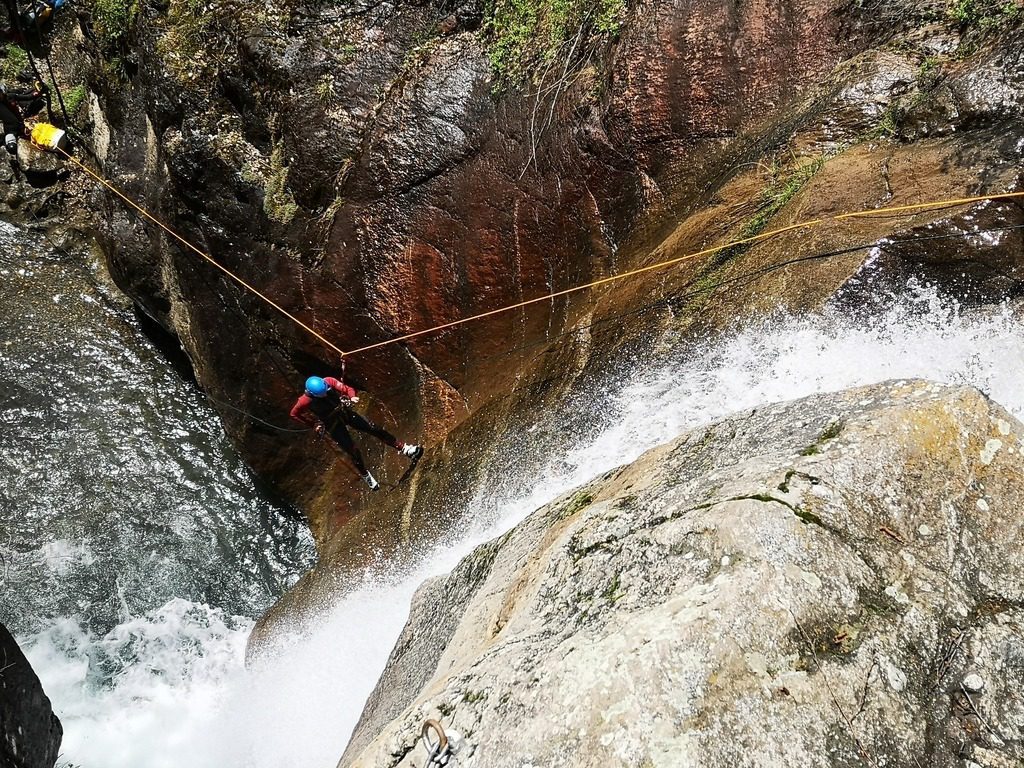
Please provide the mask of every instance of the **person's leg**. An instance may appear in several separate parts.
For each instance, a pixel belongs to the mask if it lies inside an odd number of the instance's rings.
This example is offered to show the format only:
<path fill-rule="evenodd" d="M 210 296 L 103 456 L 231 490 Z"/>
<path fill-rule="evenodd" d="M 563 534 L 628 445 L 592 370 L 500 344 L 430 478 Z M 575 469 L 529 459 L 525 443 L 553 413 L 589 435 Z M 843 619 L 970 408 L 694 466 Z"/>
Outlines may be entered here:
<path fill-rule="evenodd" d="M 17 141 L 23 133 L 24 129 L 24 125 L 20 117 L 15 114 L 6 104 L 0 103 L 0 123 L 2 123 L 3 133 L 3 141 L 9 153 L 14 154 L 17 152 Z"/>
<path fill-rule="evenodd" d="M 357 430 L 371 435 L 397 450 L 401 451 L 405 444 L 390 433 L 384 429 L 370 422 L 355 412 L 350 411 L 345 414 L 345 423 Z"/>
<path fill-rule="evenodd" d="M 345 452 L 350 456 L 356 469 L 361 475 L 365 476 L 368 472 L 360 452 L 347 430 L 343 421 L 339 420 L 330 430 L 330 435 L 341 448 Z"/>

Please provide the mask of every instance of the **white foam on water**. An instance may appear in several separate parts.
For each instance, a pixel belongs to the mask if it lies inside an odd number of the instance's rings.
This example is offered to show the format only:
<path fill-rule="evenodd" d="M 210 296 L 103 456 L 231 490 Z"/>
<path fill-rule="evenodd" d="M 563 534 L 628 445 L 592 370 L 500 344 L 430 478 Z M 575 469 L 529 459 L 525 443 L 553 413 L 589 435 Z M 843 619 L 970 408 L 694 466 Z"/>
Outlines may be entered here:
<path fill-rule="evenodd" d="M 320 621 L 311 636 L 296 639 L 283 654 L 247 673 L 241 663 L 248 625 L 210 617 L 191 623 L 184 617 L 197 607 L 170 603 L 159 616 L 126 623 L 115 639 L 76 637 L 73 626 L 31 638 L 30 655 L 66 727 L 65 758 L 80 768 L 149 768 L 187 765 L 196 768 L 334 768 L 405 621 L 412 592 L 427 577 L 446 572 L 476 545 L 508 529 L 538 507 L 607 470 L 636 458 L 649 448 L 733 412 L 773 402 L 895 378 L 922 377 L 953 384 L 974 384 L 1021 418 L 1024 411 L 1024 325 L 1007 310 L 968 315 L 921 289 L 866 322 L 826 313 L 802 317 L 779 317 L 725 337 L 679 361 L 638 372 L 622 389 L 611 409 L 616 416 L 599 436 L 556 457 L 535 477 L 514 478 L 501 489 L 481 489 L 466 520 L 496 520 L 495 524 L 472 525 L 442 541 L 413 574 L 368 574 Z M 104 657 L 120 642 L 125 665 L 108 688 L 93 689 L 83 683 L 89 657 Z"/>
<path fill-rule="evenodd" d="M 59 764 L 96 768 L 139 766 L 166 768 L 183 765 L 181 756 L 190 754 L 196 735 L 204 733 L 215 714 L 220 711 L 225 681 L 241 671 L 240 661 L 252 622 L 247 618 L 226 616 L 223 611 L 177 598 L 145 616 L 128 618 L 103 637 L 94 636 L 75 618 L 64 619 L 31 638 L 24 646 L 28 659 L 41 678 L 65 730 Z"/>

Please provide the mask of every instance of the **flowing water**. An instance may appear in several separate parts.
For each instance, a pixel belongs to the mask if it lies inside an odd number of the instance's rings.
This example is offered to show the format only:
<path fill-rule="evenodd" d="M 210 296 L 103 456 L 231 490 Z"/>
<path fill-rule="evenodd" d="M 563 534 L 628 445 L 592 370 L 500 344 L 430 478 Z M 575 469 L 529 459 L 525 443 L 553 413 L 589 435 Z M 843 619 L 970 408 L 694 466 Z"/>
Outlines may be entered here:
<path fill-rule="evenodd" d="M 30 650 L 66 728 L 64 756 L 77 766 L 147 765 L 149 745 L 159 744 L 168 718 L 181 716 L 181 685 L 196 679 L 214 679 L 237 667 L 251 621 L 311 564 L 314 549 L 304 526 L 261 495 L 200 394 L 144 337 L 130 307 L 110 285 L 91 254 L 61 251 L 38 236 L 0 222 L 0 618 Z"/>
<path fill-rule="evenodd" d="M 829 312 L 803 317 L 780 316 L 641 370 L 625 381 L 611 404 L 601 403 L 603 429 L 550 458 L 541 471 L 481 490 L 466 516 L 470 522 L 406 572 L 368 571 L 306 637 L 296 637 L 283 654 L 246 672 L 240 658 L 254 611 L 296 571 L 301 549 L 294 533 L 256 496 L 195 395 L 129 330 L 98 342 L 86 314 L 111 313 L 129 327 L 123 312 L 96 298 L 74 332 L 92 350 L 83 365 L 93 382 L 126 375 L 114 358 L 127 353 L 149 386 L 124 388 L 108 383 L 104 397 L 56 402 L 19 389 L 22 405 L 4 395 L 5 462 L 9 460 L 7 429 L 15 429 L 16 480 L 3 479 L 5 525 L 14 513 L 21 527 L 21 590 L 42 586 L 48 596 L 23 596 L 14 604 L 37 619 L 26 619 L 20 635 L 66 727 L 65 759 L 82 768 L 143 768 L 186 765 L 201 768 L 333 768 L 407 616 L 410 596 L 426 577 L 447 571 L 477 544 L 507 529 L 542 504 L 690 428 L 747 407 L 893 378 L 922 377 L 977 386 L 1024 418 L 1024 326 L 1007 309 L 968 312 L 913 285 L 898 303 L 879 308 L 871 320 L 854 321 Z M 82 599 L 104 605 L 110 629 L 94 628 L 74 596 L 88 584 L 99 584 Z M 4 350 L 2 383 L 21 381 L 7 370 L 30 374 L 41 361 Z M 57 434 L 23 425 L 54 421 L 57 412 L 65 422 Z M 168 493 L 185 484 L 201 499 L 194 503 Z M 109 420 L 128 416 L 135 426 L 106 431 Z M 134 460 L 123 470 L 125 429 Z M 89 526 L 62 522 L 66 516 L 93 520 Z M 36 384 L 60 377 L 36 372 Z M 90 301 L 76 294 L 60 301 Z M 180 432 L 166 442 L 169 425 Z M 29 546 L 45 530 L 44 543 Z"/>

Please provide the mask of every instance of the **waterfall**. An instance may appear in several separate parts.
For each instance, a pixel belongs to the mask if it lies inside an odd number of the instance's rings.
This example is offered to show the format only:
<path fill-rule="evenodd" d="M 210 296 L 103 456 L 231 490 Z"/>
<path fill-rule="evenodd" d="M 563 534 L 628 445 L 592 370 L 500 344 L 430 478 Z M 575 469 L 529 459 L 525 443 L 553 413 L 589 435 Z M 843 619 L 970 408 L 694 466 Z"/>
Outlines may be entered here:
<path fill-rule="evenodd" d="M 685 431 L 737 411 L 812 394 L 891 379 L 918 377 L 979 387 L 1019 417 L 1024 416 L 1024 327 L 1007 307 L 967 311 L 925 287 L 912 285 L 904 295 L 865 320 L 830 310 L 803 316 L 780 315 L 678 351 L 672 358 L 646 364 L 622 382 L 610 405 L 602 401 L 602 430 L 547 458 L 540 471 L 479 490 L 462 527 L 434 546 L 417 566 L 401 571 L 382 569 L 365 572 L 309 635 L 293 637 L 283 653 L 247 671 L 242 667 L 242 650 L 252 617 L 235 616 L 185 600 L 173 600 L 143 616 L 131 617 L 104 635 L 90 635 L 68 618 L 27 637 L 28 653 L 65 723 L 65 757 L 80 768 L 148 768 L 187 765 L 199 768 L 333 768 L 405 621 L 411 596 L 423 579 L 449 571 L 473 547 L 510 528 L 536 508 L 600 474 Z M 98 664 L 115 670 L 90 685 L 89 671 Z"/>

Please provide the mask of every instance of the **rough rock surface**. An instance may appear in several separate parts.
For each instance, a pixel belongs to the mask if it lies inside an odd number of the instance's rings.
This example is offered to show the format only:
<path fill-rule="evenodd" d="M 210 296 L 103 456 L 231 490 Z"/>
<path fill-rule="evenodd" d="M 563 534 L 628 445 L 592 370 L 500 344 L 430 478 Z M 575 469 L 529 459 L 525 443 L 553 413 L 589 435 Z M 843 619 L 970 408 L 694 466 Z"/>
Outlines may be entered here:
<path fill-rule="evenodd" d="M 4 768 L 53 768 L 58 756 L 62 737 L 62 726 L 52 711 L 50 702 L 43 691 L 39 680 L 15 641 L 4 626 L 0 623 L 0 765 Z"/>
<path fill-rule="evenodd" d="M 499 44 L 489 18 L 497 4 L 448 1 L 334 4 L 314 1 L 251 3 L 141 3 L 115 43 L 98 33 L 101 11 L 80 18 L 82 48 L 96 57 L 87 112 L 96 155 L 108 176 L 193 241 L 346 349 L 559 289 L 660 258 L 674 257 L 755 229 L 866 207 L 1017 188 L 1021 155 L 1020 30 L 999 20 L 974 27 L 947 19 L 943 3 L 776 0 L 765 3 L 660 0 L 624 3 L 617 34 L 568 36 L 553 61 L 518 82 L 503 82 L 489 59 Z M 447 437 L 467 423 L 456 445 L 500 429 L 542 388 L 562 394 L 607 374 L 609 353 L 674 324 L 712 323 L 777 302 L 800 309 L 820 304 L 864 266 L 866 250 L 714 288 L 719 283 L 801 253 L 874 243 L 925 227 L 944 231 L 953 211 L 796 231 L 736 254 L 717 255 L 590 295 L 572 296 L 352 358 L 347 373 L 373 394 L 363 400 L 368 414 L 406 436 L 435 446 L 422 467 L 454 477 Z M 179 337 L 204 388 L 218 400 L 226 427 L 254 468 L 308 513 L 323 554 L 350 558 L 371 528 L 393 544 L 445 509 L 456 487 L 411 484 L 388 499 L 369 496 L 330 444 L 273 429 L 245 415 L 288 428 L 287 408 L 306 374 L 337 371 L 334 354 L 110 199 L 93 196 L 113 276 L 141 307 Z M 950 257 L 981 278 L 998 271 L 999 290 L 1020 290 L 1015 255 L 1005 247 L 989 268 L 982 238 Z M 402 472 L 399 458 L 368 442 L 367 459 L 387 477 Z M 872 262 L 899 277 L 922 261 L 913 253 Z M 944 274 L 942 241 L 935 241 L 930 272 Z M 821 166 L 809 184 L 797 168 Z"/>
<path fill-rule="evenodd" d="M 1019 765 L 1024 758 L 1024 522 L 1020 515 L 1024 460 L 1024 425 L 973 388 L 950 388 L 921 381 L 897 381 L 765 407 L 695 430 L 538 511 L 513 530 L 469 555 L 450 575 L 428 581 L 416 595 L 408 622 L 340 765 L 355 768 L 422 765 L 423 752 L 415 741 L 424 718 L 436 716 L 468 737 L 459 766 L 646 766 L 963 766 L 965 758 L 987 767 Z"/>

